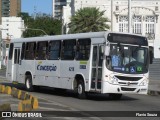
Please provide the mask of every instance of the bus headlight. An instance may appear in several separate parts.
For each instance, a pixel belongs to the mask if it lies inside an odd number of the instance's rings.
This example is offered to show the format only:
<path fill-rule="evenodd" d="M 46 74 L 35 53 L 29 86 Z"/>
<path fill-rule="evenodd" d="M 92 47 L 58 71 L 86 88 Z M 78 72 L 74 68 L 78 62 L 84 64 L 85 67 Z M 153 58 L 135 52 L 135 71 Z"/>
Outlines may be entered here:
<path fill-rule="evenodd" d="M 138 85 L 143 86 L 144 86 L 148 85 L 148 81 L 149 80 L 145 79 Z"/>
<path fill-rule="evenodd" d="M 109 78 L 108 82 L 111 84 L 117 85 L 118 84 L 118 80 L 114 75 L 113 77 L 109 76 L 108 80 Z"/>

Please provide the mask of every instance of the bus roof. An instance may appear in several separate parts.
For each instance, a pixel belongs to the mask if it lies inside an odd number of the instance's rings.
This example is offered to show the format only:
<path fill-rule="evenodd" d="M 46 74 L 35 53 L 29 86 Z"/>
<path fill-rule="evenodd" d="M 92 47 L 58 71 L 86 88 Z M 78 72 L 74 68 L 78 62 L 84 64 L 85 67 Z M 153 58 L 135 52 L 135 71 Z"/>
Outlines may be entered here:
<path fill-rule="evenodd" d="M 45 41 L 54 40 L 58 40 L 73 39 L 77 39 L 82 38 L 80 39 L 87 38 L 96 38 L 103 37 L 107 35 L 107 32 L 103 31 L 101 32 L 95 32 L 85 33 L 71 34 L 58 35 L 50 36 L 33 37 L 28 38 L 24 38 L 12 39 L 11 42 L 33 42 L 38 40 L 39 41 Z"/>
<path fill-rule="evenodd" d="M 128 35 L 138 36 L 136 37 L 140 36 L 139 37 L 147 38 L 145 37 L 141 35 L 127 33 L 117 32 L 106 31 L 102 31 L 100 32 L 93 32 L 85 33 L 69 34 L 59 35 L 49 36 L 33 37 L 27 38 L 23 38 L 13 39 L 12 38 L 11 43 L 14 42 L 12 43 L 26 42 L 30 42 L 43 41 L 58 40 L 74 39 L 78 39 L 93 38 L 100 38 L 104 37 L 107 38 L 108 34 L 111 33 L 115 34 Z M 146 38 L 146 40 L 147 44 L 148 42 Z"/>

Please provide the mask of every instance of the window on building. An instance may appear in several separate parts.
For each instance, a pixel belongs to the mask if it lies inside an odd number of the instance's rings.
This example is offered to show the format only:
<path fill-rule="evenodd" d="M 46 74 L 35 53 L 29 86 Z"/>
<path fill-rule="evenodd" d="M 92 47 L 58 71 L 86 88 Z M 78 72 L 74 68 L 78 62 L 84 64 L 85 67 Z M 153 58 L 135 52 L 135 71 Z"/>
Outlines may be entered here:
<path fill-rule="evenodd" d="M 119 32 L 128 32 L 128 16 L 119 16 Z"/>
<path fill-rule="evenodd" d="M 10 44 L 9 55 L 9 60 L 13 59 L 12 58 L 14 45 L 13 43 Z"/>
<path fill-rule="evenodd" d="M 155 8 L 155 11 L 158 11 L 159 9 L 157 5 Z"/>
<path fill-rule="evenodd" d="M 38 42 L 37 44 L 36 57 L 37 60 L 46 60 L 47 56 L 48 46 L 48 41 L 44 41 L 42 42 Z"/>
<path fill-rule="evenodd" d="M 61 45 L 61 41 L 51 41 L 49 44 L 48 58 L 50 60 L 58 60 L 60 57 Z"/>
<path fill-rule="evenodd" d="M 145 23 L 146 30 L 145 28 L 146 37 L 150 40 L 155 39 L 155 17 L 153 16 L 146 16 L 145 21 L 146 25 Z"/>
<path fill-rule="evenodd" d="M 79 60 L 88 60 L 90 55 L 90 51 L 91 41 L 90 39 L 79 39 L 77 43 L 76 55 L 76 59 Z"/>
<path fill-rule="evenodd" d="M 138 34 L 142 34 L 142 17 L 140 16 L 134 16 L 133 19 L 133 33 Z"/>
<path fill-rule="evenodd" d="M 35 56 L 36 46 L 36 42 L 29 42 L 27 43 L 26 44 L 25 55 L 25 59 L 28 60 L 34 60 Z"/>
<path fill-rule="evenodd" d="M 62 50 L 61 59 L 66 60 L 73 60 L 75 57 L 75 52 L 76 40 L 64 40 L 62 46 Z"/>
<path fill-rule="evenodd" d="M 154 28 L 155 20 L 154 16 L 147 16 L 145 20 L 146 24 L 146 33 L 154 33 Z"/>
<path fill-rule="evenodd" d="M 116 6 L 116 11 L 119 11 L 119 6 Z"/>

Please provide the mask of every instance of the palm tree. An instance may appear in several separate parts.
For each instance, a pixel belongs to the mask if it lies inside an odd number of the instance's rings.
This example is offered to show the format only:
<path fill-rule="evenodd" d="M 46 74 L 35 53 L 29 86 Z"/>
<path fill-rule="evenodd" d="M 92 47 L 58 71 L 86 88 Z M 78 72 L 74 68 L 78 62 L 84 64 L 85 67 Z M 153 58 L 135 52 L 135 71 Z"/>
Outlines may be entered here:
<path fill-rule="evenodd" d="M 77 11 L 71 18 L 71 22 L 68 25 L 70 29 L 69 28 L 69 33 L 76 33 L 91 32 L 95 32 L 102 31 L 106 30 L 110 28 L 110 27 L 105 23 L 109 21 L 108 18 L 103 17 L 105 11 L 99 11 L 99 8 L 91 7 L 85 7 L 87 8 L 82 8 Z"/>

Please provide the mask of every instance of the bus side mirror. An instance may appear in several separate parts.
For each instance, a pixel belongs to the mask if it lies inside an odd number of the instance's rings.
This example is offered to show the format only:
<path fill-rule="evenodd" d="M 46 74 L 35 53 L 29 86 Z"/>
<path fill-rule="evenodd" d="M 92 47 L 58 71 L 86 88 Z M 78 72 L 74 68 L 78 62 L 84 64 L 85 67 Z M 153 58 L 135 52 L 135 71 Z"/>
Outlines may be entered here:
<path fill-rule="evenodd" d="M 149 52 L 150 64 L 154 63 L 153 62 L 153 51 L 151 51 Z"/>
<path fill-rule="evenodd" d="M 105 55 L 108 56 L 110 55 L 110 46 L 108 44 L 105 48 Z"/>

